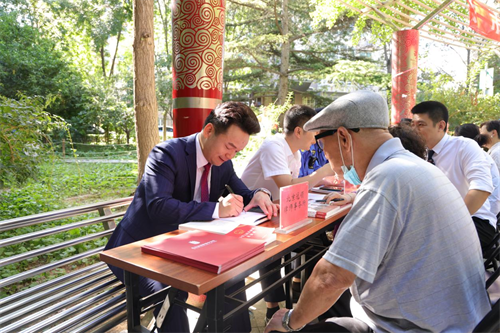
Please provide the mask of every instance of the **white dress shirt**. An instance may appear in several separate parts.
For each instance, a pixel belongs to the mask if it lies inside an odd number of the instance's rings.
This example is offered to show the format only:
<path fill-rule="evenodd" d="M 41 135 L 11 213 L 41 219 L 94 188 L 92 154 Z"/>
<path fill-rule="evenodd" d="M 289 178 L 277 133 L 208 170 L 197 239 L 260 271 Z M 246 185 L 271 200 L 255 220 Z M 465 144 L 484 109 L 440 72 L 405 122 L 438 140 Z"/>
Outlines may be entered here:
<path fill-rule="evenodd" d="M 203 153 L 201 148 L 200 139 L 200 134 L 197 134 L 196 139 L 196 162 L 197 168 L 196 175 L 196 179 L 194 191 L 193 201 L 201 202 L 201 188 L 200 183 L 202 175 L 204 171 L 204 167 L 208 162 Z M 219 203 L 217 203 L 213 213 L 212 218 L 219 218 Z M 211 182 L 211 172 L 212 168 L 211 166 L 208 176 L 208 189 L 210 194 Z"/>
<path fill-rule="evenodd" d="M 490 168 L 492 179 L 494 190 L 488 198 L 489 203 L 490 201 L 490 206 L 491 210 L 495 216 L 500 212 L 500 172 L 499 172 L 496 164 L 490 155 L 484 152 L 490 165 Z"/>
<path fill-rule="evenodd" d="M 242 174 L 241 179 L 249 189 L 254 190 L 261 188 L 267 188 L 271 193 L 273 199 L 280 199 L 280 191 L 277 185 L 271 177 L 279 175 L 290 175 L 294 178 L 298 178 L 301 165 L 301 156 L 300 151 L 293 153 L 283 135 L 277 134 L 267 138 L 249 162 Z"/>
<path fill-rule="evenodd" d="M 499 142 L 495 144 L 489 149 L 488 153 L 492 158 L 496 164 L 497 167 L 500 173 L 500 142 Z"/>
<path fill-rule="evenodd" d="M 469 190 L 479 190 L 487 192 L 491 194 L 494 190 L 490 168 L 490 164 L 483 151 L 474 140 L 468 138 L 451 136 L 446 133 L 436 146 L 432 149 L 435 153 L 433 157 L 436 166 L 443 171 L 443 172 L 458 190 L 464 199 Z M 473 216 L 489 221 L 492 226 L 496 229 L 496 218 L 491 209 L 489 199 L 483 205 Z"/>

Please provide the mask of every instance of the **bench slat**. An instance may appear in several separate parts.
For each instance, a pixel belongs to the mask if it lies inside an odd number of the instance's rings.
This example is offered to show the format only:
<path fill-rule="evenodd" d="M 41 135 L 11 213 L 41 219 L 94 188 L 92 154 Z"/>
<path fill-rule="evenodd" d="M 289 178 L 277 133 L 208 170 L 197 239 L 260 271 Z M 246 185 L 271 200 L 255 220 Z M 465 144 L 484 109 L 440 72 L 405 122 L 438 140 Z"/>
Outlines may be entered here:
<path fill-rule="evenodd" d="M 102 316 L 89 322 L 82 326 L 78 326 L 71 330 L 72 333 L 85 333 L 94 332 L 98 333 L 105 332 L 114 328 L 118 325 L 123 322 L 127 319 L 126 307 L 126 303 L 122 305 L 123 308 L 119 307 L 112 310 L 108 312 Z M 149 331 L 146 333 L 150 333 Z"/>
<path fill-rule="evenodd" d="M 55 324 L 76 313 L 80 312 L 84 309 L 96 304 L 105 299 L 112 296 L 117 293 L 123 293 L 124 288 L 121 284 L 120 286 L 116 286 L 93 297 L 89 298 L 82 302 L 78 301 L 73 306 L 62 311 L 28 328 L 20 332 L 22 333 L 35 332 L 39 332 L 44 331 L 44 328 L 50 327 Z"/>
<path fill-rule="evenodd" d="M 73 296 L 78 293 L 84 292 L 93 286 L 98 287 L 97 283 L 105 283 L 111 279 L 110 275 L 105 275 L 96 278 L 92 281 L 88 281 L 79 285 L 77 285 L 65 290 L 61 290 L 58 294 L 55 294 L 44 299 L 29 304 L 18 310 L 7 315 L 3 315 L 0 319 L 0 325 L 14 321 L 18 318 L 21 318 L 30 313 L 35 313 L 41 309 L 46 308 L 50 304 L 56 304 L 57 300 L 62 299 L 66 299 Z"/>
<path fill-rule="evenodd" d="M 17 218 L 0 221 L 0 232 L 46 222 L 75 216 L 96 211 L 100 208 L 107 207 L 114 207 L 127 205 L 132 201 L 133 197 L 128 197 L 124 198 L 118 199 L 93 204 L 54 211 Z"/>
<path fill-rule="evenodd" d="M 99 217 L 93 219 L 81 221 L 60 226 L 48 229 L 38 231 L 17 236 L 0 240 L 0 247 L 3 247 L 20 243 L 54 234 L 55 234 L 89 225 L 100 223 L 112 220 L 121 217 L 126 213 L 122 212 L 118 212 L 110 215 Z"/>
<path fill-rule="evenodd" d="M 97 254 L 102 251 L 105 247 L 100 247 L 66 258 L 62 259 L 56 262 L 53 262 L 43 266 L 11 276 L 7 278 L 0 280 L 0 288 L 2 288 L 23 280 L 37 275 L 59 267 L 63 266 L 72 262 L 80 260 L 93 255 Z"/>
<path fill-rule="evenodd" d="M 107 267 L 103 267 L 100 269 L 88 274 L 88 275 L 79 277 L 66 283 L 43 291 L 21 299 L 2 308 L 2 313 L 4 316 L 21 307 L 24 309 L 23 310 L 42 299 L 42 301 L 46 302 L 55 296 L 60 296 L 64 290 L 66 296 L 69 293 L 79 290 L 80 286 L 98 279 L 115 278 L 111 271 Z M 0 318 L 0 325 L 3 321 L 4 317 Z"/>
<path fill-rule="evenodd" d="M 125 314 L 126 318 L 126 300 L 125 293 L 122 293 L 121 295 L 108 300 L 91 309 L 74 316 L 58 325 L 44 331 L 44 333 L 54 333 L 65 332 L 70 329 L 74 332 L 74 326 L 86 326 L 84 332 L 88 332 L 90 329 L 121 313 Z M 84 322 L 88 322 L 88 325 L 80 325 Z"/>
<path fill-rule="evenodd" d="M 0 299 L 0 307 L 16 302 L 20 299 L 24 299 L 34 294 L 43 292 L 45 290 L 55 286 L 73 278 L 78 278 L 78 276 L 86 274 L 91 274 L 92 271 L 100 269 L 100 270 L 107 269 L 107 265 L 103 262 L 99 262 L 97 263 L 69 273 L 38 285 L 18 292 L 12 295 L 10 295 L 4 298 Z"/>
<path fill-rule="evenodd" d="M 3 331 L 8 332 L 19 332 L 20 328 L 25 327 L 31 323 L 36 322 L 37 319 L 41 317 L 48 317 L 50 314 L 55 313 L 59 310 L 71 305 L 75 303 L 81 303 L 83 299 L 85 299 L 93 295 L 98 291 L 108 287 L 112 287 L 118 283 L 115 281 L 109 281 L 96 287 L 85 291 L 77 295 L 64 299 L 60 302 L 47 307 L 43 307 L 37 312 L 30 315 L 19 318 L 14 322 L 9 325 L 2 328 Z M 120 285 L 116 286 L 118 288 L 123 288 L 123 286 L 120 282 Z"/>
<path fill-rule="evenodd" d="M 103 231 L 73 239 L 63 242 L 44 247 L 23 253 L 3 259 L 0 259 L 0 268 L 10 264 L 16 263 L 34 257 L 55 251 L 63 249 L 68 247 L 86 242 L 90 240 L 107 236 L 111 234 L 114 230 L 105 230 Z"/>

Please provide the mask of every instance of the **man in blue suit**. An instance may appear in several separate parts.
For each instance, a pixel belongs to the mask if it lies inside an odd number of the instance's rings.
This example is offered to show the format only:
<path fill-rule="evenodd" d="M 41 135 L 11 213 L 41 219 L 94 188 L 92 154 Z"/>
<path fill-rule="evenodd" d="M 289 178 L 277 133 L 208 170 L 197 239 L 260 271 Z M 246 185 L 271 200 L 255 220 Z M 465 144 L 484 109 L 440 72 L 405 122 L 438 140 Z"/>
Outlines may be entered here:
<path fill-rule="evenodd" d="M 272 203 L 269 192 L 265 189 L 249 190 L 235 174 L 231 160 L 238 152 L 245 148 L 249 140 L 249 136 L 260 131 L 260 126 L 254 112 L 243 103 L 233 102 L 225 102 L 216 107 L 207 118 L 201 132 L 187 137 L 172 139 L 161 143 L 154 147 L 147 160 L 143 177 L 135 193 L 134 198 L 123 219 L 116 228 L 105 249 L 110 249 L 178 229 L 178 225 L 190 221 L 207 221 L 220 217 L 237 216 L 243 211 L 258 206 L 270 218 L 277 215 L 277 205 Z M 173 304 L 159 330 L 163 332 L 189 332 L 189 327 L 185 309 Z M 140 277 L 140 296 L 146 296 L 167 287 L 157 281 Z M 246 332 L 250 331 L 249 319 L 247 315 L 242 318 L 235 318 L 231 324 L 231 331 Z M 110 266 L 114 274 L 123 282 L 123 270 Z M 239 289 L 244 283 L 239 282 L 227 291 Z M 225 184 L 233 188 L 234 194 L 227 194 Z M 188 295 L 184 292 L 179 292 L 178 297 L 185 300 Z M 160 310 L 159 306 L 155 312 L 155 317 Z"/>

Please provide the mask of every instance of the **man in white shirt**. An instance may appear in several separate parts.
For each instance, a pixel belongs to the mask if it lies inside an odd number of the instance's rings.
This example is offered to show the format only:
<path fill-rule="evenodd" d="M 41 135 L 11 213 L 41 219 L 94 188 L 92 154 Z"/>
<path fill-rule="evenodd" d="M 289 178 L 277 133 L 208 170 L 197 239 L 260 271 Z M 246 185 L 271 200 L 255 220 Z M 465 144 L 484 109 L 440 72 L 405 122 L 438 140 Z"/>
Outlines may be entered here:
<path fill-rule="evenodd" d="M 303 126 L 309 119 L 316 115 L 316 111 L 309 107 L 301 105 L 293 105 L 286 113 L 284 119 L 284 135 L 277 134 L 266 139 L 258 150 L 249 162 L 242 174 L 241 179 L 249 189 L 265 188 L 271 191 L 274 200 L 279 199 L 279 190 L 281 187 L 308 181 L 309 187 L 313 187 L 325 177 L 335 175 L 329 164 L 327 164 L 309 175 L 298 178 L 301 165 L 301 157 L 300 150 L 308 150 L 315 141 L 314 137 L 315 133 L 304 131 Z"/>
<path fill-rule="evenodd" d="M 329 164 L 325 165 L 311 174 L 298 179 L 301 163 L 301 155 L 300 150 L 307 150 L 315 141 L 315 132 L 305 132 L 302 126 L 317 113 L 315 109 L 302 105 L 294 105 L 285 113 L 284 122 L 284 135 L 278 134 L 266 139 L 249 162 L 242 174 L 241 179 L 249 189 L 265 188 L 271 191 L 273 200 L 280 199 L 280 187 L 308 181 L 309 187 L 313 187 L 325 177 L 335 175 Z M 284 287 L 279 287 L 266 295 L 264 299 L 267 303 L 267 309 L 266 318 L 270 319 L 279 308 L 278 303 L 285 300 Z M 261 282 L 263 288 L 266 288 L 280 278 L 280 273 L 276 272 Z M 271 264 L 259 271 L 261 275 L 266 274 L 275 264 Z"/>
<path fill-rule="evenodd" d="M 387 129 L 389 122 L 387 103 L 383 97 L 373 92 L 359 91 L 342 96 L 305 124 L 304 129 L 311 131 L 321 131 L 316 137 L 333 168 L 338 174 L 360 186 L 351 209 L 341 225 L 330 248 L 316 266 L 293 310 L 280 309 L 274 316 L 264 332 L 302 330 L 312 332 L 383 332 L 470 332 L 491 308 L 484 285 L 484 270 L 478 238 L 469 236 L 474 232 L 474 225 L 463 200 L 454 186 L 441 171 L 403 148 L 400 140 L 391 136 Z M 327 322 L 304 326 L 330 307 L 349 286 L 358 310 L 353 312 L 354 318 L 329 318 Z"/>
<path fill-rule="evenodd" d="M 488 162 L 483 152 L 476 142 L 468 138 L 449 136 L 446 132 L 448 124 L 448 111 L 445 105 L 436 101 L 425 101 L 414 106 L 411 111 L 413 115 L 413 124 L 424 139 L 428 148 L 428 161 L 435 165 L 444 172 L 444 173 L 458 190 L 464 200 L 469 212 L 472 217 L 483 249 L 490 243 L 494 236 L 496 225 L 496 215 L 492 212 L 488 198 L 493 190 L 493 184 Z"/>
<path fill-rule="evenodd" d="M 500 139 L 499 135 L 500 131 L 500 121 L 496 120 L 492 120 L 494 121 L 490 121 L 480 124 L 480 133 L 487 136 L 489 140 L 484 146 L 484 147 L 488 148 L 488 152 L 496 164 L 496 165 L 500 173 Z"/>

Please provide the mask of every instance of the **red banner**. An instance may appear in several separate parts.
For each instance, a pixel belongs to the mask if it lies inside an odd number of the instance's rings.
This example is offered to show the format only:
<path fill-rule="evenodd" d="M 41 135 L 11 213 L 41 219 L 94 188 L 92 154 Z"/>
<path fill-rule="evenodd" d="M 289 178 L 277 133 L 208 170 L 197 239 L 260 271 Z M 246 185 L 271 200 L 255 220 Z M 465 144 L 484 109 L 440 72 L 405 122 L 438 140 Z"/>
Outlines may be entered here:
<path fill-rule="evenodd" d="M 480 2 L 476 0 L 467 0 L 469 5 L 470 21 L 470 26 L 473 30 L 486 37 L 493 40 L 500 41 L 500 20 L 490 8 Z"/>

